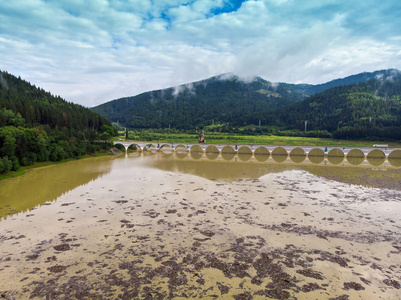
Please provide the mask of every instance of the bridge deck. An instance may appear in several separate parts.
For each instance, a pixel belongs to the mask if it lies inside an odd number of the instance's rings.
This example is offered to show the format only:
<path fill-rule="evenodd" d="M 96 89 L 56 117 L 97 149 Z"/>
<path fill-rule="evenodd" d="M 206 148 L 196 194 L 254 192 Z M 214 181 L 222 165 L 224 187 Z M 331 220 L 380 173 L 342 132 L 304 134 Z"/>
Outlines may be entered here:
<path fill-rule="evenodd" d="M 377 157 L 387 157 L 391 154 L 397 158 L 401 158 L 401 149 L 381 148 L 374 145 L 376 147 L 366 148 L 351 148 L 329 147 L 297 146 L 286 146 L 264 145 L 254 145 L 240 144 L 236 145 L 230 144 L 205 144 L 201 143 L 197 144 L 191 143 L 158 143 L 148 142 L 126 141 L 118 141 L 113 144 L 122 144 L 125 148 L 127 150 L 129 146 L 134 145 L 141 151 L 152 150 L 161 151 L 165 150 L 181 152 L 182 151 L 194 152 L 225 153 L 240 153 L 290 155 L 314 155 L 343 156 L 368 157 L 366 156 Z M 313 153 L 310 152 L 314 149 Z"/>

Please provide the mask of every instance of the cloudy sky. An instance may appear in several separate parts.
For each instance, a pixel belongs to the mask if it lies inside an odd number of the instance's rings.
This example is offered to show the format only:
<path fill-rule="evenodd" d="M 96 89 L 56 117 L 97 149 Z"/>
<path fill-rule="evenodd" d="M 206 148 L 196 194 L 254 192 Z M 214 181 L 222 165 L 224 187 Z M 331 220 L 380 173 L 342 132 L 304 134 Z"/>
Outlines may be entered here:
<path fill-rule="evenodd" d="M 391 68 L 401 69 L 401 0 L 395 0 L 225 0 L 0 0 L 0 69 L 16 75 L 69 101 L 91 107 L 121 97 L 135 95 L 146 91 L 175 86 L 229 72 L 248 78 L 256 75 L 273 82 L 310 83 L 322 83 L 334 79 L 362 72 Z"/>

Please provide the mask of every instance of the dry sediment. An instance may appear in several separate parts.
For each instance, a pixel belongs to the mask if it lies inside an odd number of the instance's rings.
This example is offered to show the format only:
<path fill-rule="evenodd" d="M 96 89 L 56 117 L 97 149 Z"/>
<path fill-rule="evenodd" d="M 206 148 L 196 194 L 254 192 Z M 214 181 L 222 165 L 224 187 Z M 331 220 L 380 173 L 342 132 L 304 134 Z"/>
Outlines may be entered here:
<path fill-rule="evenodd" d="M 113 299 L 182 299 L 186 298 L 223 299 L 370 299 L 400 299 L 401 267 L 401 192 L 394 190 L 372 189 L 330 181 L 299 170 L 267 175 L 259 179 L 229 182 L 211 181 L 193 176 L 160 171 L 149 173 L 145 171 L 129 175 L 122 171 L 106 181 L 95 181 L 69 192 L 50 205 L 40 207 L 28 213 L 23 213 L 1 222 L 0 245 L 0 297 L 7 299 L 49 298 L 54 299 L 85 299 L 90 298 Z"/>

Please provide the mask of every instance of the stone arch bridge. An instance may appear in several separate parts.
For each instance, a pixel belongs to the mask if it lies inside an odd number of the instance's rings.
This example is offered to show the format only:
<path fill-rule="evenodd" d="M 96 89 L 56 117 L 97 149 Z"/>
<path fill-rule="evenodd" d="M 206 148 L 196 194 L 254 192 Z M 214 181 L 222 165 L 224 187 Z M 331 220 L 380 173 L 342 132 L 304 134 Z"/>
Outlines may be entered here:
<path fill-rule="evenodd" d="M 387 145 L 376 145 L 370 148 L 351 148 L 329 147 L 290 146 L 255 145 L 215 144 L 211 144 L 171 143 L 160 143 L 146 142 L 124 141 L 116 141 L 115 145 L 119 144 L 123 145 L 126 150 L 130 147 L 138 151 L 147 151 L 158 152 L 156 151 L 181 153 L 185 152 L 198 153 L 231 154 L 238 154 L 258 156 L 279 156 L 284 158 L 289 157 L 297 157 L 302 160 L 308 157 L 309 159 L 319 157 L 331 159 L 335 161 L 336 158 L 343 159 L 346 157 L 349 161 L 352 159 L 357 162 L 361 163 L 365 159 L 375 161 L 395 160 L 397 165 L 401 166 L 401 149 L 392 149 L 387 147 Z"/>

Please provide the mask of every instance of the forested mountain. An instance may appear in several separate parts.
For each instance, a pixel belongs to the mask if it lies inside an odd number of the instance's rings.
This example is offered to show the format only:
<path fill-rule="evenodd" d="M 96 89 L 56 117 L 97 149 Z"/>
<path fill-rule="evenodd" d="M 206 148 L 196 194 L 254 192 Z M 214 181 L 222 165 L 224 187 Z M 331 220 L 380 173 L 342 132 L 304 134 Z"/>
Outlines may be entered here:
<path fill-rule="evenodd" d="M 384 70 L 371 73 L 363 73 L 317 85 L 277 83 L 272 83 L 258 77 L 248 83 L 233 75 L 223 75 L 214 77 L 201 81 L 167 89 L 148 92 L 136 96 L 123 98 L 108 102 L 93 108 L 93 110 L 122 125 L 131 128 L 173 128 L 186 129 L 220 123 L 229 123 L 233 126 L 242 126 L 248 124 L 258 124 L 259 120 L 266 120 L 266 116 L 276 110 L 304 100 L 317 93 L 333 87 L 362 82 L 366 82 L 371 79 L 378 78 L 390 78 L 396 70 Z"/>
<path fill-rule="evenodd" d="M 43 90 L 34 86 L 29 83 L 6 72 L 0 71 L 0 173 L 18 169 L 20 165 L 28 165 L 37 161 L 58 160 L 69 157 L 78 157 L 83 154 L 93 152 L 102 147 L 108 147 L 108 143 L 95 143 L 99 139 L 105 139 L 114 134 L 110 121 L 91 110 L 76 104 L 70 103 Z"/>
<path fill-rule="evenodd" d="M 173 88 L 148 92 L 132 97 L 122 98 L 98 106 L 92 109 L 113 121 L 119 121 L 122 125 L 132 128 L 165 128 L 170 126 L 176 128 L 185 128 L 202 127 L 213 122 L 232 122 L 260 111 L 266 111 L 288 105 L 295 102 L 303 100 L 307 96 L 295 90 L 290 90 L 277 86 L 260 78 L 248 83 L 241 80 L 237 76 L 224 75 Z"/>
<path fill-rule="evenodd" d="M 266 123 L 281 126 L 287 129 L 294 129 L 305 130 L 305 121 L 307 121 L 307 130 L 326 130 L 331 133 L 337 138 L 377 138 L 401 140 L 401 72 L 393 71 L 391 76 L 379 76 L 366 82 L 344 86 L 332 88 L 312 96 L 305 100 L 282 109 L 276 110 L 263 119 Z"/>
<path fill-rule="evenodd" d="M 60 127 L 58 128 L 67 127 L 74 130 L 85 130 L 90 129 L 99 130 L 103 124 L 110 125 L 110 122 L 104 117 L 80 105 L 67 102 L 58 96 L 54 96 L 50 93 L 29 83 L 6 72 L 0 72 L 0 108 L 4 108 L 20 114 L 25 120 L 26 126 L 31 127 L 38 125 L 47 125 L 51 128 Z"/>

